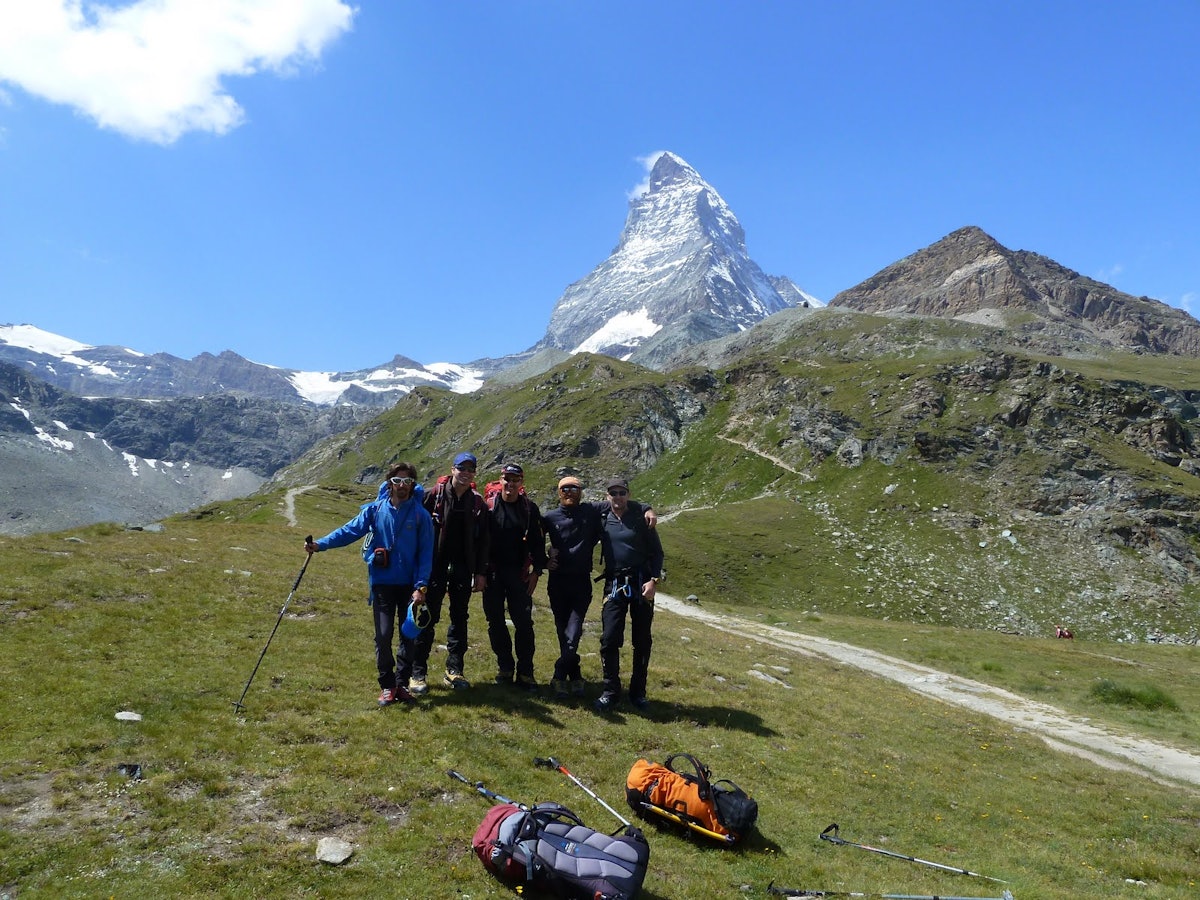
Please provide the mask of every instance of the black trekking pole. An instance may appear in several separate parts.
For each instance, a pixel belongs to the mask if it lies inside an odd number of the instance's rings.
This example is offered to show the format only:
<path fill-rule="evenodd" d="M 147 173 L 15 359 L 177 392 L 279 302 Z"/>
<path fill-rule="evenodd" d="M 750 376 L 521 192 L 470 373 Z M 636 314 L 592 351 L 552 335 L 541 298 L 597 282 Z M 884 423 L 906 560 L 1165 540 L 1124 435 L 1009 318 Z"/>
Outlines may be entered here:
<path fill-rule="evenodd" d="M 486 788 L 481 781 L 472 782 L 460 773 L 454 770 L 448 770 L 447 774 L 451 777 L 473 788 L 491 801 L 510 804 L 524 811 L 529 811 L 530 807 L 517 801 L 496 793 Z"/>
<path fill-rule="evenodd" d="M 767 893 L 788 898 L 854 897 L 859 898 L 880 898 L 880 900 L 1014 900 L 1012 892 L 1006 889 L 1000 897 L 963 897 L 943 895 L 916 895 L 809 889 L 790 889 L 776 887 L 773 882 L 768 886 Z"/>
<path fill-rule="evenodd" d="M 953 873 L 982 878 L 999 883 L 1008 883 L 1003 880 L 964 869 L 929 861 L 883 849 L 849 841 L 841 838 L 838 834 L 838 827 L 836 823 L 828 826 L 819 836 L 821 840 L 825 840 L 837 845 L 850 846 L 898 859 L 917 863 Z"/>
<path fill-rule="evenodd" d="M 244 710 L 243 701 L 283 617 L 290 601 L 298 587 L 303 577 L 308 564 L 312 557 L 311 551 L 307 557 L 280 611 L 279 616 L 271 633 L 246 684 L 239 700 L 234 703 L 235 713 Z M 307 535 L 306 540 L 306 545 L 312 542 L 312 535 Z"/>
<path fill-rule="evenodd" d="M 611 813 L 627 828 L 631 827 L 630 822 L 583 783 L 566 768 L 560 761 L 553 757 L 547 758 L 534 757 L 534 766 L 552 768 L 557 770 L 566 776 Z"/>

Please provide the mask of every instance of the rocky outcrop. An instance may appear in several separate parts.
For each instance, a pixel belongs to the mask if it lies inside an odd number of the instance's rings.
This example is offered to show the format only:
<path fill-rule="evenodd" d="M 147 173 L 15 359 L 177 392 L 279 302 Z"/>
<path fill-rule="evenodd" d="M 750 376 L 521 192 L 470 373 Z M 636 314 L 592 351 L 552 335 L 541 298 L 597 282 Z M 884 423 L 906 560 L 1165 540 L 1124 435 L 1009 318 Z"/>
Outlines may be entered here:
<path fill-rule="evenodd" d="M 829 306 L 882 314 L 903 314 L 956 318 L 1005 327 L 1043 346 L 1067 341 L 1097 347 L 1188 355 L 1200 354 L 1200 324 L 1186 312 L 1146 297 L 1134 297 L 1082 275 L 1034 252 L 1009 250 L 977 227 L 966 227 L 893 264 L 858 285 L 835 296 Z"/>

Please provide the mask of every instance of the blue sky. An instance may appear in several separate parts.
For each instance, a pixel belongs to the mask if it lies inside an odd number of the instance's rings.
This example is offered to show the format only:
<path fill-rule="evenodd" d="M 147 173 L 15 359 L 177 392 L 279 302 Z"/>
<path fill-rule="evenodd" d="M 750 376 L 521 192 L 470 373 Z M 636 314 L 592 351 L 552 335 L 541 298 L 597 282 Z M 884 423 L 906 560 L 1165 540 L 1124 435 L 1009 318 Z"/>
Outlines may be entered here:
<path fill-rule="evenodd" d="M 422 362 L 460 361 L 521 351 L 540 338 L 562 290 L 603 261 L 615 245 L 646 156 L 667 149 L 687 160 L 728 202 L 746 230 L 749 253 L 769 274 L 786 275 L 823 301 L 963 225 L 978 225 L 1009 248 L 1035 251 L 1118 288 L 1200 313 L 1200 5 L 1193 0 L 1157 2 L 802 2 L 798 0 L 627 0 L 450 3 L 393 0 L 179 0 L 85 3 L 76 0 L 0 0 L 0 323 L 28 323 L 75 340 L 185 356 L 231 349 L 258 362 L 311 371 L 352 371 L 405 355 Z"/>

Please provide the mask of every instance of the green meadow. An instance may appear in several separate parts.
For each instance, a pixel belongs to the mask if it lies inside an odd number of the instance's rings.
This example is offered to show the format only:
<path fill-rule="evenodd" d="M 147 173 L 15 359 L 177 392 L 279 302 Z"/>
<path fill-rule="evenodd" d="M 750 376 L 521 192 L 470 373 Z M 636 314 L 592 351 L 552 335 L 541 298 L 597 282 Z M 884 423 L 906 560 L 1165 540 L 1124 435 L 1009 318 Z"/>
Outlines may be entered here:
<path fill-rule="evenodd" d="M 282 492 L 214 506 L 166 521 L 161 533 L 99 526 L 0 542 L 0 656 L 5 712 L 0 749 L 0 896 L 7 898 L 306 897 L 484 898 L 516 895 L 484 871 L 469 843 L 489 801 L 446 774 L 451 769 L 519 801 L 560 801 L 599 831 L 618 828 L 617 819 L 559 773 L 534 767 L 533 757 L 553 755 L 629 819 L 624 782 L 634 761 L 688 751 L 756 796 L 761 810 L 756 832 L 732 850 L 644 821 L 652 853 L 643 896 L 650 899 L 766 896 L 767 887 L 894 894 L 1027 898 L 1200 896 L 1200 792 L 1105 768 L 1050 748 L 1034 734 L 930 700 L 850 667 L 776 650 L 660 611 L 656 619 L 649 709 L 598 717 L 588 703 L 525 695 L 489 683 L 494 670 L 477 604 L 466 671 L 476 686 L 458 694 L 436 685 L 415 707 L 378 708 L 363 565 L 354 547 L 316 555 L 279 621 L 279 614 L 304 563 L 303 534 L 323 534 L 349 518 L 361 498 L 347 488 L 317 488 L 296 497 L 297 527 L 284 522 Z M 671 595 L 701 594 L 707 608 L 857 644 L 1010 689 L 1105 724 L 1200 752 L 1200 668 L 1197 647 L 1054 641 L 935 623 L 890 622 L 823 608 L 816 590 L 782 602 L 776 574 L 751 573 L 728 590 L 706 582 L 700 552 L 711 517 L 684 514 L 663 523 Z M 1004 885 L 819 840 L 833 822 L 846 839 L 1005 880 Z M 539 680 L 548 681 L 555 647 L 551 620 L 540 588 L 536 614 Z M 750 548 L 762 523 L 750 515 L 724 517 L 726 545 Z M 355 853 L 339 867 L 315 859 L 322 836 L 348 840 Z M 584 642 L 586 677 L 599 678 L 597 601 Z M 279 625 L 239 713 L 233 709 L 277 621 Z"/>

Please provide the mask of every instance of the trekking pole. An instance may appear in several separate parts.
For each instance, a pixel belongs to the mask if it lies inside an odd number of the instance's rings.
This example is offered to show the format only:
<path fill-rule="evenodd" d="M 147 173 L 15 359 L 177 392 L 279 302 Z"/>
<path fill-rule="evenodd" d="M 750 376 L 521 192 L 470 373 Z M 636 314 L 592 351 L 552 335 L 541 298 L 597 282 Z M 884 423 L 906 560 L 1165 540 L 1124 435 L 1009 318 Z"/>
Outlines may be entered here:
<path fill-rule="evenodd" d="M 472 782 L 460 773 L 454 770 L 448 770 L 447 774 L 451 777 L 473 788 L 478 792 L 490 800 L 502 803 L 508 803 L 524 811 L 529 811 L 530 807 L 517 801 L 496 793 L 486 788 L 481 781 Z"/>
<path fill-rule="evenodd" d="M 792 898 L 848 897 L 867 898 L 881 898 L 881 900 L 1014 900 L 1013 895 L 1008 889 L 1004 890 L 999 898 L 987 897 L 963 897 L 943 895 L 919 895 L 878 893 L 843 891 L 794 889 L 778 888 L 773 882 L 768 886 L 767 893 Z"/>
<path fill-rule="evenodd" d="M 533 761 L 536 766 L 556 769 L 566 776 L 617 818 L 626 828 L 630 827 L 630 822 L 622 816 L 612 807 L 584 784 L 565 767 L 560 761 L 553 757 L 547 758 L 541 758 L 535 757 Z"/>
<path fill-rule="evenodd" d="M 303 577 L 308 564 L 313 554 L 309 552 L 303 565 L 280 611 L 279 616 L 271 633 L 245 686 L 241 696 L 234 704 L 235 713 L 244 710 L 243 701 L 283 617 L 289 603 Z M 308 535 L 305 539 L 307 544 L 312 542 L 312 535 Z"/>
<path fill-rule="evenodd" d="M 837 845 L 846 845 L 898 859 L 917 863 L 953 873 L 982 878 L 999 883 L 1008 883 L 1002 879 L 996 878 L 956 867 L 929 861 L 887 850 L 849 841 L 841 838 L 838 834 L 838 825 L 835 823 L 828 826 L 819 836 L 821 840 L 825 840 Z"/>

